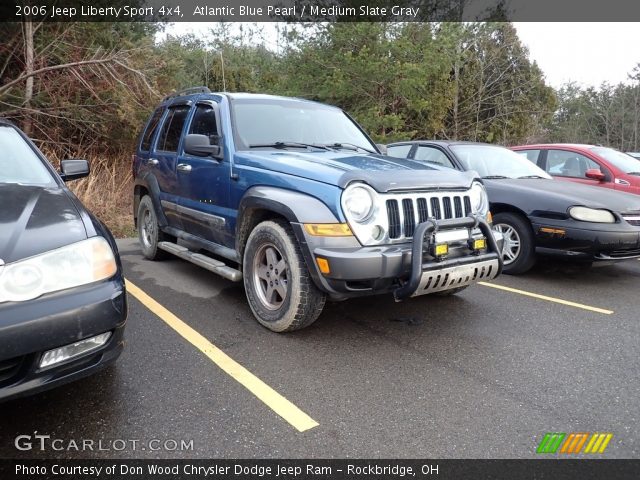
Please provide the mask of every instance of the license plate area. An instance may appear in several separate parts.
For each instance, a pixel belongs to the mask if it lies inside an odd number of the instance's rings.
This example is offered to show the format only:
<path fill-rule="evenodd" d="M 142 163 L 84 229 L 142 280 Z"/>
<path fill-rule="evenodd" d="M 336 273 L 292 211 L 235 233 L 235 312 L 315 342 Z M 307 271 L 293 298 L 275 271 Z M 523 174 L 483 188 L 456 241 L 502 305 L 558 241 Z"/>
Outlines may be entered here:
<path fill-rule="evenodd" d="M 469 238 L 469 230 L 465 228 L 461 229 L 457 229 L 437 231 L 432 237 L 432 242 L 436 244 L 445 243 L 450 243 L 466 242 Z"/>

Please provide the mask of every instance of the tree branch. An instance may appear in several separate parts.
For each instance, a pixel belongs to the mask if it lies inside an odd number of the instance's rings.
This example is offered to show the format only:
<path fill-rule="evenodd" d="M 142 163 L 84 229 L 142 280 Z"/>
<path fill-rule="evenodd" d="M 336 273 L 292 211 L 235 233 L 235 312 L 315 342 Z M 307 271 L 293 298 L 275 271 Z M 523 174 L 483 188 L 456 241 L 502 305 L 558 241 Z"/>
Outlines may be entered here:
<path fill-rule="evenodd" d="M 8 82 L 0 87 L 0 95 L 2 95 L 12 87 L 29 78 L 45 73 L 53 71 L 81 67 L 87 65 L 99 65 L 113 63 L 116 61 L 116 56 L 106 58 L 86 60 L 51 66 L 46 67 L 32 71 L 28 74 L 24 74 Z"/>

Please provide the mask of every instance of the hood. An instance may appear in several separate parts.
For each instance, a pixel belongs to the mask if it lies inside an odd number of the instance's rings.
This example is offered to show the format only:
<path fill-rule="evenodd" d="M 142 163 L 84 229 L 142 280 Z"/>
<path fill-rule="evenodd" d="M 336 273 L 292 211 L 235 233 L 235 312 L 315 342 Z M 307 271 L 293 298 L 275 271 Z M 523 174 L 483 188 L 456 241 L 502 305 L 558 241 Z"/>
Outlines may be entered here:
<path fill-rule="evenodd" d="M 244 151 L 236 153 L 235 164 L 248 166 L 316 180 L 343 188 L 353 181 L 362 181 L 367 183 L 380 193 L 391 191 L 424 188 L 446 189 L 459 188 L 468 188 L 477 174 L 470 172 L 462 172 L 427 164 L 423 162 L 380 155 L 340 151 L 301 152 L 289 150 L 264 150 L 248 152 Z"/>
<path fill-rule="evenodd" d="M 87 238 L 86 230 L 74 202 L 62 188 L 12 184 L 0 184 L 0 257 L 6 264 L 73 243 Z"/>
<path fill-rule="evenodd" d="M 640 211 L 640 196 L 605 188 L 586 185 L 571 182 L 543 179 L 498 179 L 496 180 L 484 180 L 487 190 L 490 202 L 510 203 L 517 206 L 526 212 L 545 211 L 556 211 L 566 213 L 566 209 L 576 205 L 615 211 L 619 213 L 636 212 Z"/>

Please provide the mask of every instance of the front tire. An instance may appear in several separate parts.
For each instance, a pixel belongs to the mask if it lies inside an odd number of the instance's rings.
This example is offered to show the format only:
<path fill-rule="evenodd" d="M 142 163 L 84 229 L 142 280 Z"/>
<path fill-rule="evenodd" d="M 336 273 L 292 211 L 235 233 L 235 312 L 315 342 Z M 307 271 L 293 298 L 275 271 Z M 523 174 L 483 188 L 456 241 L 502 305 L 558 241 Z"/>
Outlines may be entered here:
<path fill-rule="evenodd" d="M 535 249 L 535 242 L 533 232 L 530 223 L 519 214 L 506 212 L 493 215 L 493 228 L 504 235 L 504 244 L 502 253 L 503 261 L 503 268 L 502 272 L 506 274 L 519 274 L 524 273 L 531 269 L 536 262 Z"/>
<path fill-rule="evenodd" d="M 275 332 L 286 332 L 301 329 L 310 325 L 318 318 L 324 306 L 326 297 L 314 284 L 308 271 L 298 244 L 289 225 L 282 221 L 264 221 L 255 227 L 248 238 L 243 258 L 243 277 L 248 302 L 253 313 L 260 324 Z"/>

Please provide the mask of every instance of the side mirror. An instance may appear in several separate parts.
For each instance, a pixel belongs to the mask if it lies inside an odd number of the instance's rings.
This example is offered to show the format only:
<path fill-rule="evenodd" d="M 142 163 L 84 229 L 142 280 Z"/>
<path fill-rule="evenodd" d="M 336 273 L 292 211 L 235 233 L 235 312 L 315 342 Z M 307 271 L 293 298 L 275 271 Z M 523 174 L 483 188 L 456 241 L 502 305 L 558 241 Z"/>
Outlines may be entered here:
<path fill-rule="evenodd" d="M 211 145 L 209 137 L 205 135 L 195 134 L 188 134 L 185 139 L 185 145 L 184 149 L 186 153 L 197 156 L 204 157 L 211 156 L 215 158 L 219 158 L 221 154 L 221 147 L 218 145 Z"/>
<path fill-rule="evenodd" d="M 72 160 L 62 160 L 60 164 L 61 172 L 61 176 L 64 181 L 68 181 L 77 179 L 85 177 L 89 175 L 90 171 L 89 164 L 87 160 L 78 160 L 74 159 Z"/>
<path fill-rule="evenodd" d="M 606 175 L 598 169 L 587 169 L 585 173 L 585 177 L 588 178 L 602 182 L 606 179 Z"/>
<path fill-rule="evenodd" d="M 376 144 L 376 145 L 379 150 L 383 155 L 387 155 L 388 152 L 387 147 L 387 146 L 383 144 Z"/>

